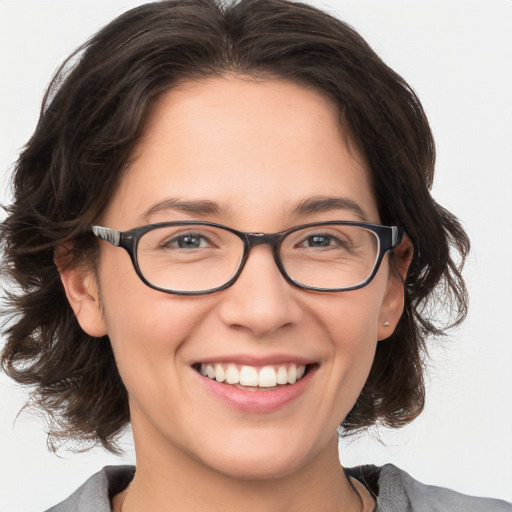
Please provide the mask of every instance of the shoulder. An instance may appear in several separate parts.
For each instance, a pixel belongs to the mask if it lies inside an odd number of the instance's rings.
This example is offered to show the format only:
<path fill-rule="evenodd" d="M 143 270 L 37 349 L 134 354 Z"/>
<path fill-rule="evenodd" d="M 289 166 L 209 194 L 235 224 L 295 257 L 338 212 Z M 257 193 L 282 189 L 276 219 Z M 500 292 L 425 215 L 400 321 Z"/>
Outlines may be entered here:
<path fill-rule="evenodd" d="M 367 485 L 377 496 L 377 512 L 512 512 L 512 505 L 504 501 L 493 499 L 468 496 L 449 489 L 424 484 L 417 481 L 404 471 L 392 465 L 388 464 L 380 468 L 373 466 L 366 466 L 350 469 L 349 473 Z"/>
<path fill-rule="evenodd" d="M 59 504 L 51 508 L 46 512 L 111 512 L 110 500 L 112 496 L 122 491 L 130 483 L 135 473 L 135 466 L 107 466 L 91 477 L 78 489 L 68 498 Z"/>

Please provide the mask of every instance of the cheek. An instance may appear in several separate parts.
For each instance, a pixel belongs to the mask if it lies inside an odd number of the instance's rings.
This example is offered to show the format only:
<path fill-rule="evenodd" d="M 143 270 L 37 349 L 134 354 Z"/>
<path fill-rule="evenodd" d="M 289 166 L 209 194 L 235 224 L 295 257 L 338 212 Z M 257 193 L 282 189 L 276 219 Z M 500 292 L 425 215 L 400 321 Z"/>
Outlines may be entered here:
<path fill-rule="evenodd" d="M 377 342 L 377 323 L 373 317 L 353 310 L 351 314 L 347 314 L 338 324 L 332 334 L 334 342 L 334 349 L 336 353 L 334 360 L 334 370 L 338 375 L 343 376 L 343 381 L 339 383 L 343 386 L 349 385 L 354 391 L 358 395 L 369 373 L 374 358 Z"/>
<path fill-rule="evenodd" d="M 171 296 L 166 296 L 156 291 L 149 290 L 150 294 L 140 293 L 135 296 L 126 294 L 122 295 L 121 300 L 107 302 L 108 306 L 105 311 L 107 330 L 115 351 L 119 357 L 132 354 L 147 360 L 159 361 L 163 357 L 174 357 L 174 355 L 195 329 L 198 319 L 198 310 L 197 306 Z M 139 359 L 137 363 L 144 362 Z"/>
<path fill-rule="evenodd" d="M 367 378 L 372 365 L 378 340 L 379 311 L 381 303 L 379 299 L 380 295 L 370 285 L 364 289 L 342 293 L 337 300 L 333 300 L 317 311 L 321 322 L 326 328 L 330 343 L 330 348 L 332 356 L 329 360 L 330 381 L 332 386 L 332 392 L 343 399 L 338 402 L 343 405 L 343 414 L 348 413 L 358 396 Z M 376 286 L 377 291 L 381 289 Z"/>
<path fill-rule="evenodd" d="M 342 293 L 337 300 L 333 300 L 317 310 L 321 323 L 326 326 L 334 346 L 355 355 L 366 353 L 366 349 L 375 345 L 377 338 L 380 306 L 381 302 L 378 295 L 372 292 L 370 284 L 367 288 Z"/>
<path fill-rule="evenodd" d="M 173 364 L 183 343 L 191 336 L 200 320 L 206 313 L 208 306 L 207 301 L 200 301 L 193 297 L 180 297 L 162 293 L 148 287 L 139 279 L 129 261 L 127 265 L 123 258 L 112 257 L 103 258 L 100 275 L 101 293 L 107 332 L 112 345 L 120 373 L 129 391 L 132 383 L 139 388 L 146 386 L 150 389 L 156 385 L 157 369 L 164 362 L 167 367 Z"/>

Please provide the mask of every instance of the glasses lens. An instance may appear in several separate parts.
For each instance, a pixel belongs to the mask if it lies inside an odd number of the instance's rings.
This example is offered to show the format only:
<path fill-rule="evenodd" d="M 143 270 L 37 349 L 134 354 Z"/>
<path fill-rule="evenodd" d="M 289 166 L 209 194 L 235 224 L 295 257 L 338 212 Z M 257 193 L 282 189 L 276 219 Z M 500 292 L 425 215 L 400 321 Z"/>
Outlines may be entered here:
<path fill-rule="evenodd" d="M 196 292 L 205 291 L 220 287 L 230 280 L 236 272 L 243 256 L 244 246 L 242 240 L 231 232 L 224 229 L 208 225 L 184 224 L 156 228 L 144 234 L 139 241 L 137 255 L 140 271 L 149 283 L 160 288 L 177 292 Z"/>
<path fill-rule="evenodd" d="M 325 224 L 299 229 L 288 235 L 283 242 L 281 248 L 281 260 L 288 276 L 297 283 L 310 287 L 325 289 L 336 289 L 347 288 L 359 285 L 367 279 L 374 270 L 379 252 L 379 239 L 374 232 L 361 227 L 349 225 L 329 225 Z"/>

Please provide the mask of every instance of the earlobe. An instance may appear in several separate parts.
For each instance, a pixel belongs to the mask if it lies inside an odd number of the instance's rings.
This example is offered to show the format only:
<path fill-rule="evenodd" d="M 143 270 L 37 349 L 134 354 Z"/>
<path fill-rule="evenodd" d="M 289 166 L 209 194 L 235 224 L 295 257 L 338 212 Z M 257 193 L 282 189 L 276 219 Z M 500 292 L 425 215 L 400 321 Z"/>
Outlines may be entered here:
<path fill-rule="evenodd" d="M 91 336 L 96 337 L 101 337 L 107 334 L 107 331 L 100 302 L 99 290 L 96 277 L 92 269 L 87 269 L 80 265 L 66 265 L 65 260 L 69 250 L 64 247 L 60 247 L 55 252 L 55 262 L 59 270 L 61 280 L 69 303 L 80 325 L 85 332 Z"/>
<path fill-rule="evenodd" d="M 411 263 L 413 255 L 413 248 L 412 243 L 408 237 L 405 237 L 401 244 L 394 250 L 393 258 L 390 264 L 390 273 L 388 279 L 387 289 L 379 314 L 379 321 L 377 339 L 382 340 L 388 338 L 394 331 L 403 313 L 405 297 L 404 286 L 408 269 Z"/>

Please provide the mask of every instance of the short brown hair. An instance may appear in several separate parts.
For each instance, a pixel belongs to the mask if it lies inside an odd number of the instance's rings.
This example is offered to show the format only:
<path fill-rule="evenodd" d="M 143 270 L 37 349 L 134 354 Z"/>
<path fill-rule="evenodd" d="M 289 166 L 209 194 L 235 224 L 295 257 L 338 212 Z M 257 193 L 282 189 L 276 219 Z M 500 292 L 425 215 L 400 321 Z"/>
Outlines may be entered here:
<path fill-rule="evenodd" d="M 88 229 L 108 203 L 141 136 L 150 108 L 161 94 L 186 80 L 232 73 L 285 79 L 317 90 L 338 106 L 341 126 L 360 147 L 368 161 L 382 223 L 403 226 L 414 244 L 414 256 L 405 285 L 405 309 L 394 334 L 379 343 L 371 372 L 359 398 L 342 425 L 346 434 L 378 423 L 395 427 L 408 423 L 420 413 L 424 404 L 424 374 L 425 340 L 431 335 L 439 335 L 465 317 L 468 296 L 460 272 L 470 244 L 457 219 L 430 197 L 435 157 L 433 138 L 421 104 L 409 85 L 383 62 L 353 29 L 335 18 L 308 5 L 281 0 L 243 0 L 226 4 L 213 0 L 172 0 L 146 4 L 122 15 L 99 32 L 64 64 L 48 89 L 37 129 L 17 161 L 14 174 L 14 200 L 0 229 L 5 275 L 14 287 L 7 297 L 6 343 L 2 353 L 2 367 L 15 381 L 35 387 L 31 402 L 48 413 L 51 440 L 70 438 L 116 450 L 115 438 L 129 422 L 128 396 L 118 373 L 108 337 L 101 341 L 83 333 L 68 304 L 54 260 L 55 247 L 71 247 L 70 258 L 73 263 L 93 260 L 97 244 Z M 438 303 L 445 305 L 450 314 L 443 326 L 435 322 Z"/>

